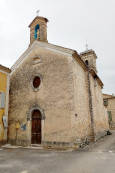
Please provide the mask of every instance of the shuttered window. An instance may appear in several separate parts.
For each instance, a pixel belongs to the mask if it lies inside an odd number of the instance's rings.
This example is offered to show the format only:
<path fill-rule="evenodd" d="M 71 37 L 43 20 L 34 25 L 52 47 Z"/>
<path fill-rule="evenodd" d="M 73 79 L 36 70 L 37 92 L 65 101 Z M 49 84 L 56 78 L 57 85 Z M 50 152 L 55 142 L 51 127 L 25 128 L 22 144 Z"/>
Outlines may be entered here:
<path fill-rule="evenodd" d="M 0 92 L 0 108 L 5 108 L 5 93 L 4 92 Z"/>
<path fill-rule="evenodd" d="M 112 120 L 112 116 L 111 111 L 108 111 L 108 119 L 110 123 Z"/>
<path fill-rule="evenodd" d="M 108 99 L 105 99 L 103 100 L 104 106 L 108 106 Z"/>

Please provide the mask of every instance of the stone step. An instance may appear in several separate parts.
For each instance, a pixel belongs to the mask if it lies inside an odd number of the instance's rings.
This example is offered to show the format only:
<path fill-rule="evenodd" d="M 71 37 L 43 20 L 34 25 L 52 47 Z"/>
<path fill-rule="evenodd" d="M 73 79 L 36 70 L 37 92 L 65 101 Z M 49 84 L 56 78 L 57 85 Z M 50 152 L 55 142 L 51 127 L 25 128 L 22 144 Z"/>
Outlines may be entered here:
<path fill-rule="evenodd" d="M 31 147 L 41 147 L 41 144 L 31 144 Z"/>

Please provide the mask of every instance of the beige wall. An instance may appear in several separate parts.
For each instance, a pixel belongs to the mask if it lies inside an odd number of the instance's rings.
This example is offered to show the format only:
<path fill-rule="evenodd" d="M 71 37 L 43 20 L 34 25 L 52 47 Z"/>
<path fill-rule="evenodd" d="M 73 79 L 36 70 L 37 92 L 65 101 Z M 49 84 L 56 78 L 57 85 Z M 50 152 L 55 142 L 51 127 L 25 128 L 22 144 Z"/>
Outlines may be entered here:
<path fill-rule="evenodd" d="M 108 99 L 108 106 L 107 107 L 108 111 L 111 111 L 112 116 L 112 120 L 115 124 L 115 98 L 111 99 Z"/>
<path fill-rule="evenodd" d="M 27 115 L 31 109 L 34 105 L 38 105 L 44 113 L 46 118 L 42 122 L 42 141 L 52 141 L 67 142 L 71 141 L 71 117 L 73 114 L 74 105 L 73 98 L 73 85 L 72 80 L 73 76 L 72 73 L 71 64 L 68 57 L 62 54 L 58 53 L 42 48 L 37 47 L 32 50 L 26 61 L 24 61 L 17 70 L 13 72 L 11 76 L 10 95 L 10 99 L 9 122 L 9 141 L 16 141 L 16 129 L 17 123 L 19 126 L 17 133 L 17 140 L 19 144 L 21 141 L 25 142 L 31 142 L 31 121 L 27 122 Z M 42 82 L 39 91 L 34 92 L 32 87 L 31 82 L 35 74 L 40 74 Z M 37 55 L 41 59 L 39 63 L 36 64 L 32 59 Z M 27 130 L 23 131 L 20 127 L 22 124 L 26 124 Z"/>
<path fill-rule="evenodd" d="M 73 139 L 78 141 L 79 140 L 85 139 L 89 137 L 90 133 L 90 127 L 91 123 L 90 118 L 89 103 L 88 86 L 87 75 L 87 71 L 82 68 L 77 61 L 73 59 L 73 70 L 74 88 L 74 114 L 71 118 L 72 120 L 72 131 Z M 75 114 L 77 114 L 77 118 L 75 115 Z"/>
<path fill-rule="evenodd" d="M 106 107 L 108 112 L 109 110 L 111 113 L 112 118 L 112 122 L 110 122 L 110 127 L 111 129 L 115 129 L 115 96 L 103 94 L 103 98 L 106 99 L 107 99 L 107 101 L 108 105 Z"/>
<path fill-rule="evenodd" d="M 108 122 L 107 111 L 103 104 L 103 98 L 102 91 L 101 87 L 97 81 L 96 79 L 95 81 L 92 75 L 90 75 L 91 90 L 92 100 L 93 109 L 94 125 L 94 130 L 96 137 L 97 138 L 98 138 L 106 132 L 106 130 L 110 129 L 109 128 Z"/>
<path fill-rule="evenodd" d="M 88 73 L 87 68 L 83 68 L 78 61 L 73 58 L 72 55 L 67 52 L 61 52 L 55 49 L 55 50 L 49 47 L 41 47 L 37 45 L 32 47 L 32 49 L 28 55 L 24 54 L 25 58 L 20 65 L 11 74 L 10 97 L 9 122 L 9 142 L 15 143 L 23 145 L 31 144 L 31 111 L 36 107 L 40 109 L 43 116 L 46 118 L 42 120 L 42 142 L 57 142 L 76 143 L 80 141 L 84 140 L 90 136 L 92 132 L 91 125 L 91 115 L 89 103 L 89 92 Z M 94 127 L 96 138 L 104 134 L 108 127 L 108 123 L 105 109 L 103 105 L 103 100 L 101 88 L 98 82 L 95 87 L 94 79 L 90 73 L 91 91 L 93 106 Z M 33 78 L 38 74 L 41 78 L 41 83 L 40 87 L 38 91 L 34 91 L 32 84 Z M 24 125 L 26 125 L 26 129 L 20 128 Z"/>

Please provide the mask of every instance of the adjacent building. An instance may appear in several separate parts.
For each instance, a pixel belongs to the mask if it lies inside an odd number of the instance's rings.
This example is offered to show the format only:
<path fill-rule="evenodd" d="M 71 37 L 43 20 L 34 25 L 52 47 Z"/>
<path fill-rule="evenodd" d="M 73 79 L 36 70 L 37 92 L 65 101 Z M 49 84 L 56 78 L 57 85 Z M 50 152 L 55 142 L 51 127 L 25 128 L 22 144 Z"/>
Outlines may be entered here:
<path fill-rule="evenodd" d="M 9 75 L 11 71 L 11 70 L 1 65 L 0 66 L 0 144 L 6 143 L 7 141 L 7 135 L 8 119 L 8 113 L 9 97 Z"/>
<path fill-rule="evenodd" d="M 108 113 L 108 120 L 110 128 L 111 129 L 115 129 L 115 96 L 114 95 L 104 94 L 103 93 L 104 104 L 107 109 Z"/>

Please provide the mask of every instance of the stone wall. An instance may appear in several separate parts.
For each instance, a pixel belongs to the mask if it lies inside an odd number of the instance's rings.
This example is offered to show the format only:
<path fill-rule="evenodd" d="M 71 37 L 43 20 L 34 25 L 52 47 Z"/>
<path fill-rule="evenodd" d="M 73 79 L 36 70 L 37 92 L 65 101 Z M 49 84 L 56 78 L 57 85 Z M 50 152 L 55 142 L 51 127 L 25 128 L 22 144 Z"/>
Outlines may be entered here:
<path fill-rule="evenodd" d="M 32 44 L 35 40 L 34 34 L 35 32 L 35 27 L 38 23 L 40 27 L 39 31 L 40 33 L 39 32 L 40 38 L 41 39 L 37 38 L 37 40 L 44 41 L 48 42 L 47 41 L 47 22 L 43 19 L 36 18 L 36 19 L 32 24 L 30 27 L 30 44 Z"/>
<path fill-rule="evenodd" d="M 106 106 L 108 113 L 108 119 L 110 127 L 110 129 L 115 129 L 115 96 L 103 94 L 103 98 L 106 99 L 107 105 Z M 110 118 L 109 116 L 109 111 L 111 116 Z"/>
<path fill-rule="evenodd" d="M 26 145 L 31 143 L 31 119 L 27 121 L 27 117 L 29 116 L 31 117 L 31 109 L 35 106 L 40 108 L 46 118 L 42 122 L 42 142 L 50 142 L 54 141 L 59 142 L 71 142 L 71 117 L 74 116 L 73 111 L 74 107 L 73 96 L 74 92 L 73 91 L 73 81 L 72 83 L 73 76 L 73 72 L 71 66 L 71 62 L 68 60 L 72 58 L 66 55 L 55 52 L 39 47 L 35 47 L 28 56 L 18 68 L 11 74 L 10 97 L 9 120 L 9 142 Z M 40 75 L 42 81 L 39 89 L 36 93 L 32 86 L 32 81 L 35 75 Z M 23 125 L 26 125 L 26 129 L 22 129 Z M 37 62 L 35 57 L 39 57 Z"/>
<path fill-rule="evenodd" d="M 80 64 L 77 60 L 72 57 L 72 53 L 68 53 L 68 51 L 63 52 L 61 48 L 57 48 L 53 49 L 52 46 L 48 45 L 49 47 L 45 44 L 35 44 L 32 48 L 30 47 L 31 52 L 27 51 L 27 55 L 24 53 L 25 59 L 22 57 L 22 62 L 18 68 L 18 62 L 15 70 L 11 73 L 10 96 L 9 119 L 9 129 L 8 134 L 9 142 L 20 145 L 31 145 L 31 115 L 33 109 L 37 108 L 41 111 L 42 117 L 42 142 L 44 145 L 57 144 L 71 145 L 76 143 L 80 143 L 89 139 L 92 134 L 92 125 L 91 118 L 93 115 L 94 129 L 95 140 L 96 139 L 105 134 L 106 130 L 108 130 L 108 125 L 107 114 L 106 110 L 103 105 L 103 98 L 101 89 L 102 89 L 97 80 L 95 80 L 91 73 L 88 73 L 88 68 Z M 35 76 L 40 76 L 41 82 L 39 89 L 37 90 L 34 89 L 32 84 Z M 92 108 L 90 104 L 90 100 L 92 103 Z M 91 113 L 91 109 L 92 109 L 92 114 Z"/>
<path fill-rule="evenodd" d="M 98 79 L 94 79 L 94 78 L 90 73 L 90 78 L 91 90 L 92 100 L 93 112 L 94 126 L 95 140 L 106 134 L 106 132 L 109 128 L 108 121 L 107 111 L 103 104 L 103 100 L 102 89 L 97 80 Z"/>
<path fill-rule="evenodd" d="M 76 60 L 73 59 L 73 71 L 74 77 L 73 75 L 74 81 L 74 114 L 71 118 L 72 126 L 72 134 L 73 140 L 77 141 L 85 140 L 89 138 L 91 131 L 91 123 L 90 116 L 89 103 L 88 84 L 87 75 L 87 71 L 81 66 L 79 64 Z"/>
<path fill-rule="evenodd" d="M 107 110 L 110 111 L 111 111 L 112 117 L 112 122 L 114 122 L 115 124 L 115 98 L 111 99 L 108 99 L 108 103 Z"/>

